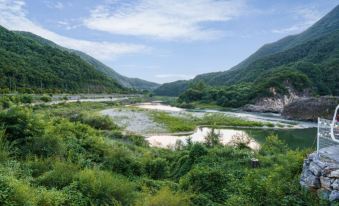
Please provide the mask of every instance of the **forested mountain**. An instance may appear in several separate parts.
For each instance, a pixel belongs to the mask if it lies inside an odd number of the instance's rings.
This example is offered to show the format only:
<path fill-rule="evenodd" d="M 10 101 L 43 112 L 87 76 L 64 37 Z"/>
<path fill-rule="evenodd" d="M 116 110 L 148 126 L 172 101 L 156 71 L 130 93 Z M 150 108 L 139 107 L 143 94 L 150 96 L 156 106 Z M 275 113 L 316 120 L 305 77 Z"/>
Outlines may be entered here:
<path fill-rule="evenodd" d="M 240 106 L 247 103 L 251 100 L 261 96 L 267 96 L 272 95 L 270 91 L 274 88 L 274 92 L 283 93 L 287 92 L 288 87 L 292 86 L 299 91 L 308 88 L 312 94 L 325 95 L 339 95 L 339 6 L 338 6 L 307 30 L 300 34 L 286 37 L 274 43 L 265 45 L 252 55 L 242 62 L 229 70 L 222 72 L 218 72 L 199 75 L 192 80 L 186 82 L 183 86 L 189 88 L 189 85 L 193 85 L 202 82 L 206 85 L 204 90 L 206 93 L 199 91 L 194 91 L 194 86 L 182 95 L 182 99 L 189 101 L 193 99 L 210 101 L 219 101 L 219 104 L 226 106 Z M 175 82 L 166 85 L 165 89 L 169 92 L 164 91 L 164 86 L 158 88 L 155 92 L 164 95 L 179 95 L 182 91 L 176 89 L 177 85 Z M 230 99 L 236 102 L 230 104 Z M 199 88 L 201 91 L 201 84 Z"/>
<path fill-rule="evenodd" d="M 29 37 L 15 32 L 10 31 L 0 26 L 0 84 L 1 92 L 17 91 L 22 92 L 127 92 L 127 90 L 116 81 L 108 77 L 104 74 L 96 70 L 93 66 L 82 60 L 79 56 L 70 53 L 61 49 L 44 44 Z"/>
<path fill-rule="evenodd" d="M 183 92 L 187 89 L 188 89 L 189 85 L 189 81 L 181 80 L 173 82 L 169 83 L 166 83 L 157 88 L 155 91 L 157 95 L 166 96 L 177 96 Z"/>
<path fill-rule="evenodd" d="M 140 90 L 153 90 L 159 86 L 159 84 L 151 82 L 136 78 L 129 78 L 119 74 L 111 68 L 107 66 L 98 60 L 88 55 L 83 52 L 66 48 L 62 47 L 58 45 L 53 42 L 36 35 L 29 32 L 16 31 L 18 32 L 15 32 L 21 34 L 38 41 L 43 44 L 44 44 L 64 50 L 77 55 L 85 61 L 90 64 L 97 70 L 112 78 L 118 82 L 120 84 L 125 87 Z"/>

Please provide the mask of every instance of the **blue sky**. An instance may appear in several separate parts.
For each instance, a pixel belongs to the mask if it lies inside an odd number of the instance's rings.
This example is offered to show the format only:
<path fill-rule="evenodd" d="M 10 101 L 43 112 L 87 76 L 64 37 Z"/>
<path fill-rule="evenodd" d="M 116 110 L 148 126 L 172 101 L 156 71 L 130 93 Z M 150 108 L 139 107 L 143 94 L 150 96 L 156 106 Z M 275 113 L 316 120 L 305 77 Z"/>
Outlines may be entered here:
<path fill-rule="evenodd" d="M 162 83 L 176 80 L 193 78 L 196 74 L 227 70 L 247 57 L 264 44 L 275 41 L 285 36 L 301 32 L 318 20 L 332 9 L 339 4 L 339 0 L 184 0 L 58 0 L 0 0 L 0 25 L 12 30 L 20 30 L 29 31 L 51 40 L 63 46 L 83 51 L 102 61 L 121 74 L 131 77 L 137 77 L 151 81 Z"/>

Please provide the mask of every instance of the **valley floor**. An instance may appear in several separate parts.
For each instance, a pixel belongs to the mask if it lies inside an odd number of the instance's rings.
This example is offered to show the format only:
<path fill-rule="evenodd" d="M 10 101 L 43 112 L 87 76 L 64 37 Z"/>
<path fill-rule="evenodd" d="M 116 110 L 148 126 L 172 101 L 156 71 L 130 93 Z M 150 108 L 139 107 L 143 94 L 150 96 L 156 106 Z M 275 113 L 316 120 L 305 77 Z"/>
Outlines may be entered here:
<path fill-rule="evenodd" d="M 32 105 L 22 105 L 19 100 L 12 98 L 1 99 L 0 124 L 3 125 L 0 134 L 0 205 L 142 205 L 146 206 L 161 205 L 177 206 L 194 205 L 319 205 L 321 201 L 316 195 L 305 191 L 298 185 L 303 161 L 310 149 L 295 150 L 291 149 L 275 135 L 269 135 L 261 144 L 260 150 L 254 151 L 241 141 L 231 146 L 221 144 L 219 137 L 212 134 L 207 142 L 188 142 L 184 145 L 179 145 L 173 150 L 151 147 L 144 137 L 137 133 L 127 133 L 123 124 L 125 120 L 118 112 L 126 112 L 137 121 L 140 128 L 142 122 L 152 122 L 161 128 L 160 132 L 190 131 L 203 121 L 207 123 L 220 121 L 232 124 L 258 124 L 257 122 L 226 117 L 208 118 L 192 116 L 172 115 L 168 113 L 152 111 L 124 106 L 138 100 L 125 100 L 113 102 L 79 102 L 50 105 L 46 104 Z M 250 163 L 253 158 L 260 160 L 260 168 L 252 168 Z M 112 108 L 117 115 L 110 117 L 100 114 L 104 111 L 112 111 Z M 139 112 L 144 114 L 132 116 Z M 178 122 L 185 124 L 178 126 Z"/>

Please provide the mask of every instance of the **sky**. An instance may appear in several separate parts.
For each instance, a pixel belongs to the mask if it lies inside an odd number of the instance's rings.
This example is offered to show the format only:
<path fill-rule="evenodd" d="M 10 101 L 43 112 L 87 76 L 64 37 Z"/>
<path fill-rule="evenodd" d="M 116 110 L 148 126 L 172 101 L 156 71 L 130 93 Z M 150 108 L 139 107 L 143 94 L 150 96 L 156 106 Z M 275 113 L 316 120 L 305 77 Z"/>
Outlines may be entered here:
<path fill-rule="evenodd" d="M 339 4 L 339 0 L 176 0 L 0 0 L 0 25 L 11 30 L 29 31 L 52 41 L 62 46 L 82 51 L 96 58 L 112 68 L 119 73 L 129 77 L 136 77 L 155 82 L 162 83 L 185 79 L 190 79 L 199 74 L 227 70 L 239 63 L 266 43 L 273 42 L 288 35 L 298 34 L 310 26 Z"/>

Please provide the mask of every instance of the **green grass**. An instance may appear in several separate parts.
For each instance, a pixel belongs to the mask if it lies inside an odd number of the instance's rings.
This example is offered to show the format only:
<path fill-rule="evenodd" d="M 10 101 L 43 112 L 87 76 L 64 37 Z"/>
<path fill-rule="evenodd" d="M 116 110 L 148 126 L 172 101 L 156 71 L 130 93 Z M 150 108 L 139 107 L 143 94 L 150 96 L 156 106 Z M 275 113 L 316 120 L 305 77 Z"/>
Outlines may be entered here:
<path fill-rule="evenodd" d="M 274 127 L 274 124 L 270 123 L 266 123 L 254 121 L 247 120 L 235 117 L 228 116 L 223 114 L 206 114 L 203 118 L 199 119 L 199 124 L 202 125 L 222 126 L 231 126 L 250 127 L 262 127 L 266 126 L 270 127 Z"/>
<path fill-rule="evenodd" d="M 202 126 L 225 127 L 269 127 L 271 128 L 276 126 L 272 123 L 268 123 L 246 120 L 241 118 L 228 116 L 223 114 L 207 114 L 200 118 L 194 117 L 189 115 L 185 116 L 175 116 L 165 112 L 151 112 L 151 116 L 154 121 L 165 125 L 170 132 L 183 132 L 192 131 L 198 126 L 204 125 Z"/>
<path fill-rule="evenodd" d="M 193 131 L 196 127 L 197 126 L 195 118 L 184 117 L 174 116 L 169 114 L 165 112 L 152 112 L 151 115 L 154 121 L 165 125 L 170 132 L 182 132 Z"/>

